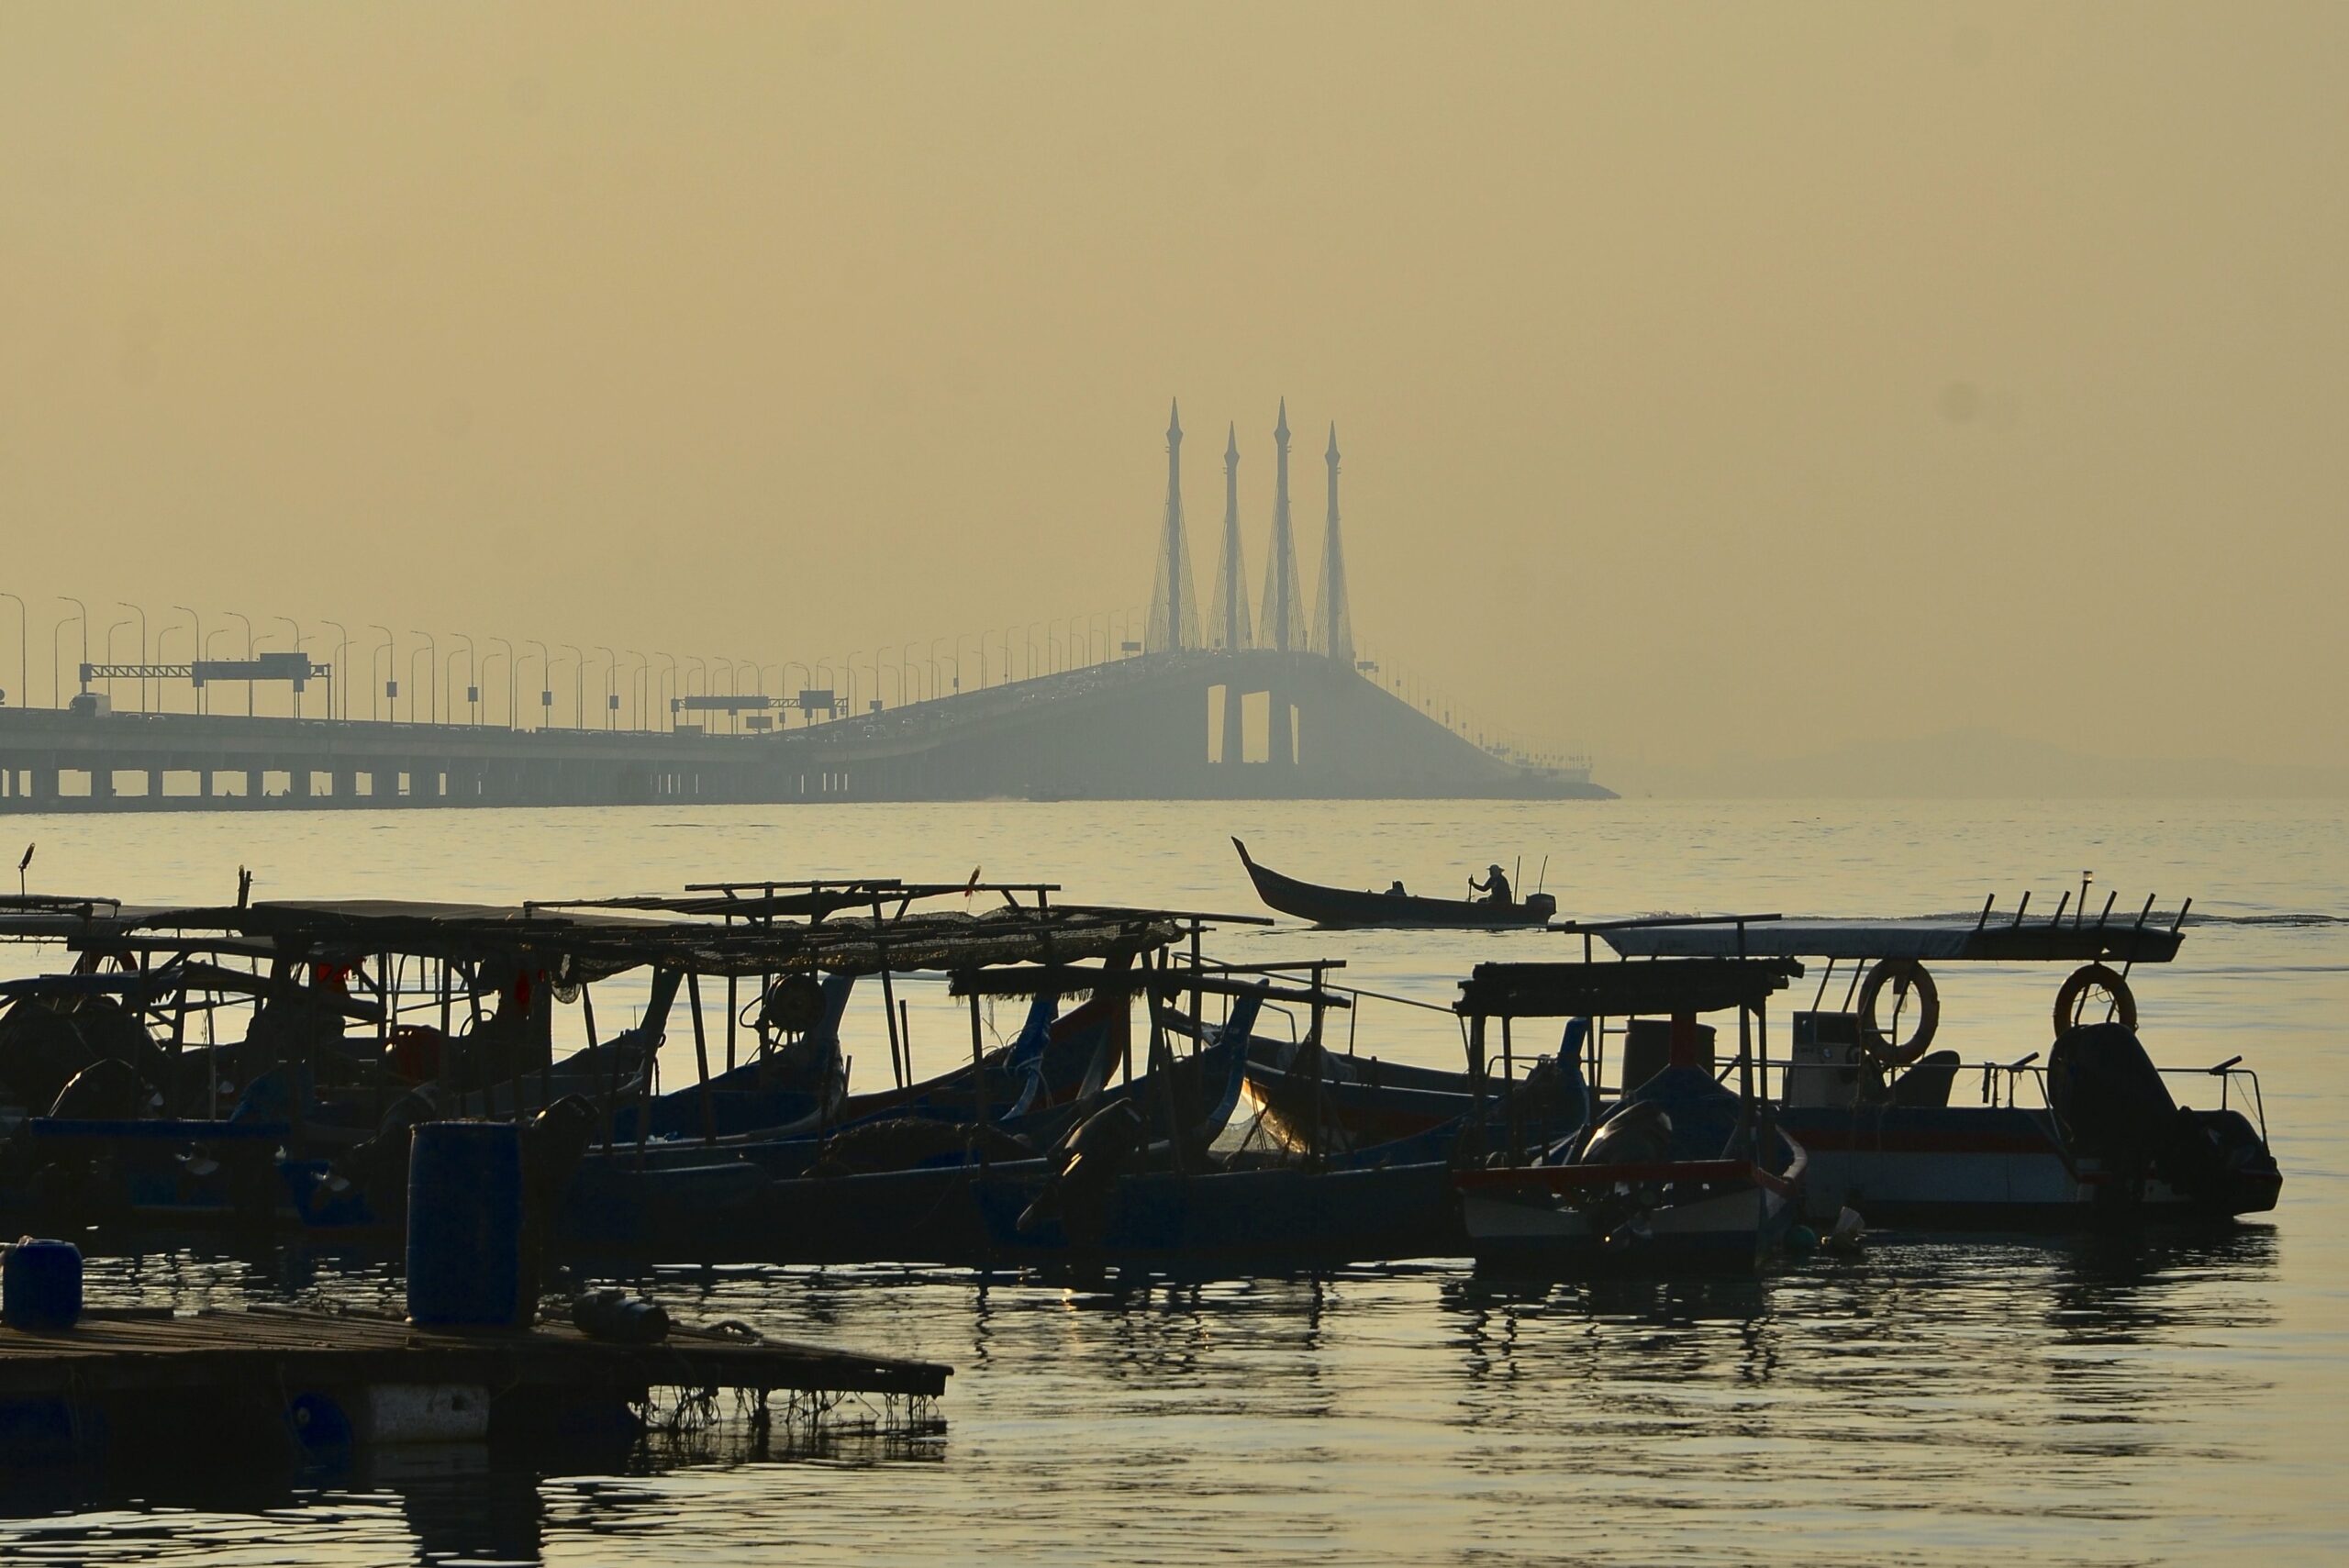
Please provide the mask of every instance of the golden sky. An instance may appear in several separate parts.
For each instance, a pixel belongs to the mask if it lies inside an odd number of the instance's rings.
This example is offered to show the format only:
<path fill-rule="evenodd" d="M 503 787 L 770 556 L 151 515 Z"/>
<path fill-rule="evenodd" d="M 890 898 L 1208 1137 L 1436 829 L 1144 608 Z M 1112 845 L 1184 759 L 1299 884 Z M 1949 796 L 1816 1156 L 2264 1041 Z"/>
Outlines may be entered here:
<path fill-rule="evenodd" d="M 1143 604 L 1160 513 L 1167 398 L 1182 397 L 1195 578 L 1212 581 L 1225 422 L 1238 420 L 1250 585 L 1261 594 L 1276 400 L 1289 398 L 1300 549 L 1316 581 L 1326 425 L 1338 422 L 1356 635 L 1500 722 L 1631 766 L 1979 726 L 2099 751 L 2347 763 L 2349 405 L 2349 6 L 0 6 L 0 585 L 32 604 L 32 690 L 44 702 L 56 594 L 85 597 L 102 631 L 118 601 L 274 617 L 748 659 L 770 664 Z"/>

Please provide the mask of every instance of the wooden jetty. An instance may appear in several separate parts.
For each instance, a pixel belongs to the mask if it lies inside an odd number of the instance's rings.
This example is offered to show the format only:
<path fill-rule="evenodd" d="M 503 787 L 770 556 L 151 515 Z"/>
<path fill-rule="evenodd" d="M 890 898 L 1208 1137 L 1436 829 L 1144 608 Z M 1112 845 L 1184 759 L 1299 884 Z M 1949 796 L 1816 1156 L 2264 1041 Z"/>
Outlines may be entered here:
<path fill-rule="evenodd" d="M 565 1324 L 515 1329 L 422 1329 L 391 1317 L 260 1308 L 180 1316 L 164 1309 L 91 1310 L 70 1330 L 42 1333 L 0 1327 L 0 1460 L 70 1457 L 195 1434 L 277 1435 L 297 1446 L 486 1440 L 569 1432 L 623 1418 L 662 1388 L 698 1395 L 733 1390 L 754 1398 L 752 1419 L 765 1419 L 768 1396 L 785 1396 L 792 1410 L 815 1415 L 851 1396 L 874 1399 L 907 1427 L 931 1426 L 951 1367 L 757 1337 L 737 1329 L 678 1326 L 656 1344 L 599 1341 Z"/>

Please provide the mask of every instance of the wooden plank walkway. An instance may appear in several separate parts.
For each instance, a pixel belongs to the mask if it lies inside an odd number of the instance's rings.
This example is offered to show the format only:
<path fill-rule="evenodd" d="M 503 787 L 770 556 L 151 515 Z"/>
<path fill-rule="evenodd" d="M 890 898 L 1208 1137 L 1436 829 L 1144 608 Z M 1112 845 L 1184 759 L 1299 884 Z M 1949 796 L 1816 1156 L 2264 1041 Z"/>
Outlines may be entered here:
<path fill-rule="evenodd" d="M 867 1394 L 934 1399 L 942 1396 L 952 1369 L 942 1364 L 874 1356 L 826 1347 L 748 1338 L 717 1329 L 674 1326 L 666 1341 L 640 1347 L 592 1340 L 567 1324 L 500 1330 L 426 1329 L 382 1317 L 265 1309 L 175 1316 L 161 1311 L 92 1311 L 69 1331 L 38 1334 L 0 1326 L 0 1397 L 112 1398 L 141 1393 L 266 1387 L 471 1385 L 507 1394 L 539 1391 L 640 1398 L 651 1387 L 707 1388 L 818 1395 Z"/>

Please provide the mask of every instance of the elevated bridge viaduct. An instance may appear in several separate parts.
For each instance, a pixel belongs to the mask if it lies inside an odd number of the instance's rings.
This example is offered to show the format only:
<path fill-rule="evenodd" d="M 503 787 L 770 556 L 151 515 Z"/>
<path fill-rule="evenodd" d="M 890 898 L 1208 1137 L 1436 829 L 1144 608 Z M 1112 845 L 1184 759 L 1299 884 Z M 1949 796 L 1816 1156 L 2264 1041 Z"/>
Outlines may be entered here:
<path fill-rule="evenodd" d="M 85 714 L 56 709 L 0 709 L 0 812 L 568 805 L 1027 798 L 1607 797 L 1584 771 L 1531 766 L 1486 751 L 1337 662 L 1316 654 L 1249 650 L 1153 653 L 776 732 L 745 735 L 391 723 L 158 713 Z"/>

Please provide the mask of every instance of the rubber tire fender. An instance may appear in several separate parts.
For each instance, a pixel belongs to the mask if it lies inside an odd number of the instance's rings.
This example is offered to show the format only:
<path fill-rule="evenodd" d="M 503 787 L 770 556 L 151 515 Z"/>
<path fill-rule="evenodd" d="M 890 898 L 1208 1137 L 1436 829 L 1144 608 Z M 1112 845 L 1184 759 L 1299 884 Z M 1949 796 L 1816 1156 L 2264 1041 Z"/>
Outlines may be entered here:
<path fill-rule="evenodd" d="M 1940 1008 L 1937 986 L 1928 970 L 1916 959 L 1889 958 L 1877 961 L 1864 981 L 1855 1002 L 1862 1047 L 1883 1069 L 1907 1068 L 1924 1055 L 1937 1032 Z M 1883 1033 L 1876 1019 L 1876 1005 L 1885 985 L 1896 982 L 1915 992 L 1919 1012 L 1918 1030 L 1913 1040 L 1905 1046 L 1898 1046 Z"/>
<path fill-rule="evenodd" d="M 2115 1019 L 2133 1033 L 2137 1026 L 2138 1015 L 2133 995 L 2125 979 L 2116 971 L 2102 962 L 2090 962 L 2074 971 L 2059 990 L 2054 1011 L 2054 1032 L 2057 1039 L 2080 1025 L 2075 1015 L 2084 994 L 2092 986 L 2103 988 L 2116 1000 Z"/>

